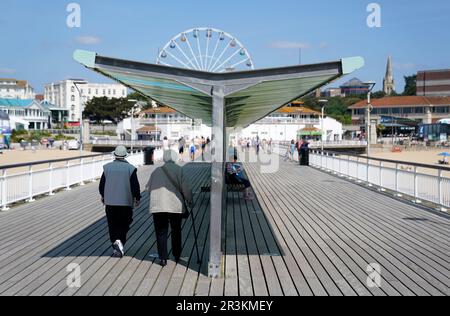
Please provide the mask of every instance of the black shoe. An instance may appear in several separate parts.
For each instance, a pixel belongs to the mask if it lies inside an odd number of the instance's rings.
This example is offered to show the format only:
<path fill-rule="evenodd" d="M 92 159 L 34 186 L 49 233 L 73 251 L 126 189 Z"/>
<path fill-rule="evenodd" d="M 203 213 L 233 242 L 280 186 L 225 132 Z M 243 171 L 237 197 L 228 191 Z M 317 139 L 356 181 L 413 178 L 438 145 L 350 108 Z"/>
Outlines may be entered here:
<path fill-rule="evenodd" d="M 158 262 L 158 264 L 162 267 L 168 266 L 167 265 L 167 260 L 161 260 L 161 258 Z"/>
<path fill-rule="evenodd" d="M 110 257 L 115 258 L 122 258 L 123 256 L 121 252 L 116 250 L 114 250 L 112 256 Z"/>

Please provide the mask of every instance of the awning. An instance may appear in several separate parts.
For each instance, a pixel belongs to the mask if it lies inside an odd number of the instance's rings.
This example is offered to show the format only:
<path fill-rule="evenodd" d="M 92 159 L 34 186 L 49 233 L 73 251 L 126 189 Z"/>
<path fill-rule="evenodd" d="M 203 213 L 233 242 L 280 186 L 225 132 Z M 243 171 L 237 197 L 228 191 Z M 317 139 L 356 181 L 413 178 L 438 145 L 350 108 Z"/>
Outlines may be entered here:
<path fill-rule="evenodd" d="M 301 136 L 321 136 L 322 134 L 321 130 L 320 130 L 316 128 L 307 128 L 309 127 L 302 129 L 298 131 L 298 135 Z"/>
<path fill-rule="evenodd" d="M 290 67 L 226 73 L 213 73 L 177 68 L 100 56 L 93 52 L 79 50 L 74 53 L 74 59 L 88 68 L 100 73 L 138 92 L 191 118 L 201 119 L 204 124 L 212 125 L 212 108 L 214 89 L 218 87 L 224 87 L 220 93 L 225 97 L 225 115 L 227 127 L 245 127 L 261 119 L 289 103 L 343 76 L 361 68 L 364 64 L 363 58 L 359 57 L 348 58 L 337 61 L 308 65 L 299 65 Z"/>

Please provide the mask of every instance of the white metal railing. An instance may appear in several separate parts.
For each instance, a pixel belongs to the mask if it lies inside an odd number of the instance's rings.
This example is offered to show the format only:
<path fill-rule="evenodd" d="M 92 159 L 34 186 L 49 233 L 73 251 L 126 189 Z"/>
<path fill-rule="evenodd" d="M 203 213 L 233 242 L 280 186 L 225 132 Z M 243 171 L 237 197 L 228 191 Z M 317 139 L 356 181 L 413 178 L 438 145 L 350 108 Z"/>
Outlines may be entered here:
<path fill-rule="evenodd" d="M 287 117 L 285 118 L 265 118 L 255 123 L 256 124 L 297 124 L 306 125 L 304 124 L 311 125 L 319 125 L 321 121 L 320 119 L 308 118 L 291 118 Z"/>
<path fill-rule="evenodd" d="M 324 141 L 323 143 L 324 147 L 333 147 L 337 148 L 342 147 L 364 147 L 368 146 L 366 141 L 352 140 L 342 140 L 340 141 Z M 318 148 L 322 146 L 322 142 L 320 141 L 309 141 L 309 147 L 312 148 Z M 284 146 L 288 146 L 291 142 L 280 142 L 279 144 Z"/>
<path fill-rule="evenodd" d="M 381 191 L 390 190 L 395 192 L 400 195 L 406 195 L 414 197 L 415 202 L 427 201 L 447 207 L 450 207 L 450 168 L 441 167 L 407 162 L 395 161 L 336 153 L 324 153 L 312 150 L 310 154 L 310 164 L 315 167 L 327 170 L 356 180 L 360 182 L 364 182 L 372 186 L 377 186 Z"/>
<path fill-rule="evenodd" d="M 358 147 L 366 147 L 368 142 L 364 141 L 363 141 L 342 140 L 342 141 L 323 141 L 324 147 L 345 147 L 349 146 Z M 317 147 L 317 148 L 322 146 L 322 142 L 320 141 L 311 141 L 310 143 L 310 147 L 312 148 Z"/>
<path fill-rule="evenodd" d="M 101 177 L 103 170 L 103 166 L 113 160 L 113 156 L 109 154 L 107 155 L 96 155 L 77 158 L 37 162 L 30 164 L 20 164 L 5 166 L 0 166 L 0 205 L 2 210 L 7 210 L 9 205 L 17 202 L 24 201 L 32 202 L 36 196 L 45 195 L 43 194 L 53 195 L 55 191 L 62 189 L 70 190 L 73 185 L 83 185 L 87 182 L 92 182 Z M 144 155 L 142 151 L 134 151 L 126 160 L 137 167 L 144 165 Z M 156 150 L 154 156 L 154 161 L 161 161 L 163 154 L 162 150 Z"/>
<path fill-rule="evenodd" d="M 109 140 L 103 139 L 100 139 L 96 140 L 92 140 L 92 144 L 95 145 L 117 146 L 121 145 L 126 146 L 139 146 L 143 147 L 148 146 L 152 146 L 158 148 L 162 146 L 162 142 L 148 141 L 140 141 L 136 140 L 136 141 L 121 140 L 107 139 Z"/>

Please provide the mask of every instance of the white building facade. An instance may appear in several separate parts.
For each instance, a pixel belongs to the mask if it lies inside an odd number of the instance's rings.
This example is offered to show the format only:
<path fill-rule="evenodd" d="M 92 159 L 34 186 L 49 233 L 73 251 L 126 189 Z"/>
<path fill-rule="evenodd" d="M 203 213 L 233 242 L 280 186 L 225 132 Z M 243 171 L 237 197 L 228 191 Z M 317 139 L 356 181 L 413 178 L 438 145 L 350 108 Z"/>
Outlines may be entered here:
<path fill-rule="evenodd" d="M 11 129 L 40 130 L 48 129 L 51 122 L 51 111 L 47 105 L 32 99 L 25 100 L 15 99 L 0 99 L 0 110 L 9 115 Z"/>
<path fill-rule="evenodd" d="M 299 106 L 289 106 L 282 109 L 253 124 L 242 130 L 231 130 L 232 138 L 248 138 L 252 139 L 258 137 L 262 139 L 285 142 L 305 137 L 312 140 L 335 141 L 342 141 L 343 127 L 341 123 L 334 119 L 329 117 L 325 117 L 322 124 L 321 113 Z M 211 128 L 187 117 L 168 108 L 156 108 L 142 112 L 139 118 L 125 120 L 118 125 L 117 133 L 120 138 L 124 140 L 150 140 L 155 141 L 162 140 L 165 136 L 171 141 L 175 141 L 182 137 L 188 139 L 192 139 L 200 137 L 211 137 Z"/>
<path fill-rule="evenodd" d="M 8 78 L 0 78 L 0 98 L 11 99 L 35 99 L 35 93 L 33 87 L 31 87 L 27 81 Z"/>
<path fill-rule="evenodd" d="M 108 99 L 117 98 L 126 98 L 128 90 L 125 86 L 118 84 L 108 84 L 90 83 L 83 80 L 73 79 L 69 79 L 63 81 L 49 84 L 45 86 L 44 97 L 45 100 L 53 104 L 57 107 L 68 111 L 67 122 L 80 122 L 80 92 L 81 93 L 83 104 L 91 100 L 95 97 L 107 97 Z M 77 86 L 80 91 L 78 93 Z"/>

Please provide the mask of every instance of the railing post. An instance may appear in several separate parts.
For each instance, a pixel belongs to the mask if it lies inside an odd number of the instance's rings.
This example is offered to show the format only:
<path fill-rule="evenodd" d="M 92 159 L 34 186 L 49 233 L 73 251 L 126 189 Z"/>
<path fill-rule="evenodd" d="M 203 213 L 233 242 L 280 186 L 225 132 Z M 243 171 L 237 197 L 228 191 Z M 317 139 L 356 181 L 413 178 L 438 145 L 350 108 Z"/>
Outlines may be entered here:
<path fill-rule="evenodd" d="M 28 198 L 27 202 L 31 202 L 36 201 L 33 198 L 33 165 L 30 165 L 29 168 L 29 200 Z"/>
<path fill-rule="evenodd" d="M 323 161 L 324 153 L 325 152 L 321 151 L 321 169 L 324 170 L 325 169 L 324 166 Z M 299 158 L 300 160 L 300 157 Z"/>
<path fill-rule="evenodd" d="M 70 167 L 70 163 L 69 159 L 66 163 L 66 191 L 70 191 L 71 190 L 69 180 L 70 174 L 69 176 Z"/>
<path fill-rule="evenodd" d="M 2 183 L 2 194 L 1 198 L 2 204 L 2 211 L 6 211 L 10 209 L 7 206 L 7 187 L 6 183 L 7 177 L 7 169 L 3 169 L 2 174 L 2 179 L 1 177 Z"/>
<path fill-rule="evenodd" d="M 48 195 L 51 196 L 53 196 L 54 195 L 53 190 L 53 163 L 49 163 L 49 191 Z"/>
<path fill-rule="evenodd" d="M 357 157 L 356 164 L 356 179 L 359 184 L 361 182 L 359 178 L 359 157 Z"/>
<path fill-rule="evenodd" d="M 395 189 L 398 194 L 399 191 L 399 178 L 398 163 L 396 163 L 395 166 Z"/>
<path fill-rule="evenodd" d="M 366 177 L 366 181 L 368 186 L 372 186 L 372 185 L 369 180 L 370 180 L 369 174 L 370 170 L 370 160 L 368 156 L 367 158 L 366 173 L 367 173 Z"/>
<path fill-rule="evenodd" d="M 419 199 L 418 182 L 417 166 L 414 166 L 414 191 L 415 203 L 421 203 L 420 199 Z"/>
<path fill-rule="evenodd" d="M 80 186 L 84 186 L 85 185 L 84 180 L 84 169 L 83 171 L 84 165 L 84 160 L 82 157 L 80 160 L 80 182 L 79 184 Z"/>
<path fill-rule="evenodd" d="M 440 168 L 438 171 L 438 197 L 439 203 L 441 206 L 444 205 L 443 192 L 443 188 L 442 171 Z"/>
<path fill-rule="evenodd" d="M 382 161 L 380 161 L 379 170 L 380 168 L 379 181 L 379 188 L 380 186 L 379 190 L 383 192 L 384 191 L 385 191 L 384 187 L 383 186 L 383 169 L 384 165 Z"/>
<path fill-rule="evenodd" d="M 351 179 L 350 170 L 350 156 L 347 155 L 347 163 L 348 161 L 347 168 L 347 176 L 350 180 Z"/>

